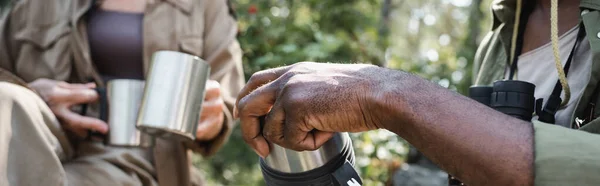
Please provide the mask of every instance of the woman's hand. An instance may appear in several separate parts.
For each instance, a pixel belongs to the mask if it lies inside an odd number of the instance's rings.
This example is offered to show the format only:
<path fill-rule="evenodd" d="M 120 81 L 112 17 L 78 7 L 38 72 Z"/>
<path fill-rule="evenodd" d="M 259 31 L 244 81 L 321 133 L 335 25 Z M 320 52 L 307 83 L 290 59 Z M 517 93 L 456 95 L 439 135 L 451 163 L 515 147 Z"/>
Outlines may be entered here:
<path fill-rule="evenodd" d="M 60 121 L 62 125 L 65 129 L 73 132 L 80 137 L 85 137 L 90 129 L 105 134 L 108 130 L 108 125 L 103 121 L 99 119 L 80 115 L 71 111 L 71 107 L 77 105 L 94 102 L 98 100 L 98 95 L 94 89 L 95 85 L 94 83 L 82 84 L 71 84 L 61 81 L 59 81 L 42 78 L 29 83 L 29 87 L 36 91 L 48 105 L 51 110 Z"/>
<path fill-rule="evenodd" d="M 304 63 L 262 71 L 254 74 L 238 96 L 236 117 L 240 116 L 242 133 L 245 141 L 262 157 L 266 157 L 269 153 L 268 141 L 297 151 L 317 149 L 332 137 L 334 132 L 358 132 L 376 129 L 380 128 L 383 120 L 388 118 L 382 117 L 382 110 L 377 105 L 376 98 L 381 97 L 379 90 L 384 89 L 381 85 L 388 77 L 377 66 L 356 64 L 352 65 L 346 64 Z M 264 127 L 258 120 L 265 115 Z"/>
<path fill-rule="evenodd" d="M 217 81 L 209 80 L 206 85 L 206 90 L 205 98 L 203 102 L 202 107 L 200 118 L 196 134 L 196 139 L 200 141 L 206 141 L 211 140 L 216 137 L 220 133 L 223 126 L 224 118 L 223 108 L 225 107 L 224 102 L 221 96 L 220 89 L 220 85 Z"/>

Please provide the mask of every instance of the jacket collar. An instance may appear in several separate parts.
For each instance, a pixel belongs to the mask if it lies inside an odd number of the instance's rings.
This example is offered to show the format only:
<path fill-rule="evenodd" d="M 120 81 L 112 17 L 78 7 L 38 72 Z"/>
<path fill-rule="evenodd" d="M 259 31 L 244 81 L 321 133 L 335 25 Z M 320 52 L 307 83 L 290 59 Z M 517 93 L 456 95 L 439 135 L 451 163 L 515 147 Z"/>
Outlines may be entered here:
<path fill-rule="evenodd" d="M 493 24 L 493 29 L 497 28 L 501 23 L 509 24 L 513 24 L 515 15 L 516 5 L 517 0 L 494 0 L 492 3 L 492 12 L 494 17 Z M 600 3 L 596 0 L 580 0 L 580 8 L 585 9 L 600 10 Z M 528 0 L 521 0 L 524 1 L 530 1 Z M 528 3 L 524 3 L 524 5 L 526 4 Z"/>
<path fill-rule="evenodd" d="M 493 16 L 492 26 L 492 30 L 496 30 L 499 29 L 499 39 L 502 43 L 505 53 L 508 54 L 510 53 L 511 38 L 515 19 L 516 10 L 516 6 L 517 0 L 493 0 L 491 8 Z M 597 0 L 580 0 L 580 9 L 600 10 L 600 3 L 597 2 Z M 531 0 L 523 0 L 523 9 L 529 8 L 526 6 L 530 6 L 534 3 L 524 3 L 527 1 L 533 1 Z"/>
<path fill-rule="evenodd" d="M 190 13 L 193 7 L 192 5 L 194 4 L 191 2 L 195 0 L 148 0 L 148 4 L 154 4 L 160 1 L 165 1 L 172 4 L 178 8 L 186 13 Z M 92 0 L 90 1 L 94 1 L 97 3 L 99 3 L 103 1 L 104 0 Z"/>
<path fill-rule="evenodd" d="M 495 29 L 503 23 L 506 24 L 513 24 L 515 15 L 516 0 L 494 0 L 492 3 L 491 9 L 493 16 L 493 29 Z"/>
<path fill-rule="evenodd" d="M 151 0 L 154 1 L 165 1 L 170 3 L 174 5 L 179 9 L 185 12 L 185 13 L 189 13 L 192 11 L 193 5 L 192 1 L 195 1 L 193 0 Z"/>

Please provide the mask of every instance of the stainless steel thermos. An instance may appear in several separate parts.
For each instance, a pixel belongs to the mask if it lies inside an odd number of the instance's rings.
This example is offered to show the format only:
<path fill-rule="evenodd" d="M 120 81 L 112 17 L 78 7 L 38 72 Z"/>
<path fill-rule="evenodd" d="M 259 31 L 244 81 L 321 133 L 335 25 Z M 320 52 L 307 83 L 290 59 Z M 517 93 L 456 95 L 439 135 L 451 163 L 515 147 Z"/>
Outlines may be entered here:
<path fill-rule="evenodd" d="M 336 133 L 333 137 L 317 150 L 300 152 L 284 148 L 278 145 L 272 144 L 270 154 L 265 158 L 260 160 L 260 165 L 265 181 L 268 186 L 277 186 L 281 185 L 290 186 L 304 186 L 308 185 L 315 186 L 362 186 L 362 180 L 354 168 L 354 153 L 351 140 L 347 133 Z"/>

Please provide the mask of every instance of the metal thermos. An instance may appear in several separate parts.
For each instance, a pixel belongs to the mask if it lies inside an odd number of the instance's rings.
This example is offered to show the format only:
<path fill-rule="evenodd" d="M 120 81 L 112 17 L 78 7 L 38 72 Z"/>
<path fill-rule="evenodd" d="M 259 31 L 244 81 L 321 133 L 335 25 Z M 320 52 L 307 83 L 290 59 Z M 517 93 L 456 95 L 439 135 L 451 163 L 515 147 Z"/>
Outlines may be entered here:
<path fill-rule="evenodd" d="M 362 185 L 362 180 L 356 171 L 353 166 L 355 159 L 351 139 L 347 133 L 336 133 L 333 137 L 317 150 L 300 152 L 284 148 L 278 145 L 272 144 L 270 154 L 265 158 L 260 160 L 260 165 L 265 181 L 268 186 L 277 186 L 281 185 L 290 186 L 358 186 Z"/>
<path fill-rule="evenodd" d="M 137 123 L 138 129 L 153 136 L 171 140 L 188 141 L 194 140 L 199 119 L 201 108 L 205 93 L 205 85 L 208 79 L 210 72 L 210 65 L 198 57 L 183 53 L 171 51 L 160 51 L 153 54 L 151 61 L 152 63 L 146 81 L 144 93 Z"/>
<path fill-rule="evenodd" d="M 144 81 L 129 79 L 117 79 L 108 81 L 106 88 L 107 103 L 109 132 L 106 138 L 106 144 L 116 146 L 141 147 L 150 147 L 153 143 L 153 139 L 148 135 L 141 132 L 136 129 L 136 121 L 143 94 Z"/>

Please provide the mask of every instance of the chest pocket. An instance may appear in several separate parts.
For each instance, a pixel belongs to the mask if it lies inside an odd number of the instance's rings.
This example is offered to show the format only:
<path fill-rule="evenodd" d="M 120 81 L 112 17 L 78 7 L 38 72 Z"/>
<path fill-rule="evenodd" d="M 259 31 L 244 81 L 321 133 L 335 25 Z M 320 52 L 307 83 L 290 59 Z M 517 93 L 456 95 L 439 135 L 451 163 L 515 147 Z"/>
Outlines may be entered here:
<path fill-rule="evenodd" d="M 206 54 L 204 52 L 204 22 L 206 17 L 203 10 L 205 2 L 203 1 L 199 1 L 191 4 L 188 6 L 193 6 L 188 10 L 178 9 L 179 14 L 175 17 L 179 18 L 177 21 L 177 27 L 179 38 L 179 49 L 183 52 L 193 55 L 197 56 L 204 59 Z M 187 11 L 189 13 L 183 13 Z"/>
<path fill-rule="evenodd" d="M 51 26 L 39 26 L 27 27 L 15 33 L 15 39 L 18 44 L 18 53 L 15 57 L 15 72 L 26 81 L 29 82 L 39 78 L 50 78 L 60 80 L 68 80 L 71 70 L 71 63 L 70 36 L 71 30 L 67 23 L 56 24 Z"/>
<path fill-rule="evenodd" d="M 202 36 L 193 35 L 189 35 L 187 36 L 183 36 L 179 42 L 179 47 L 181 51 L 189 54 L 197 56 L 202 58 L 203 52 L 203 40 Z"/>

